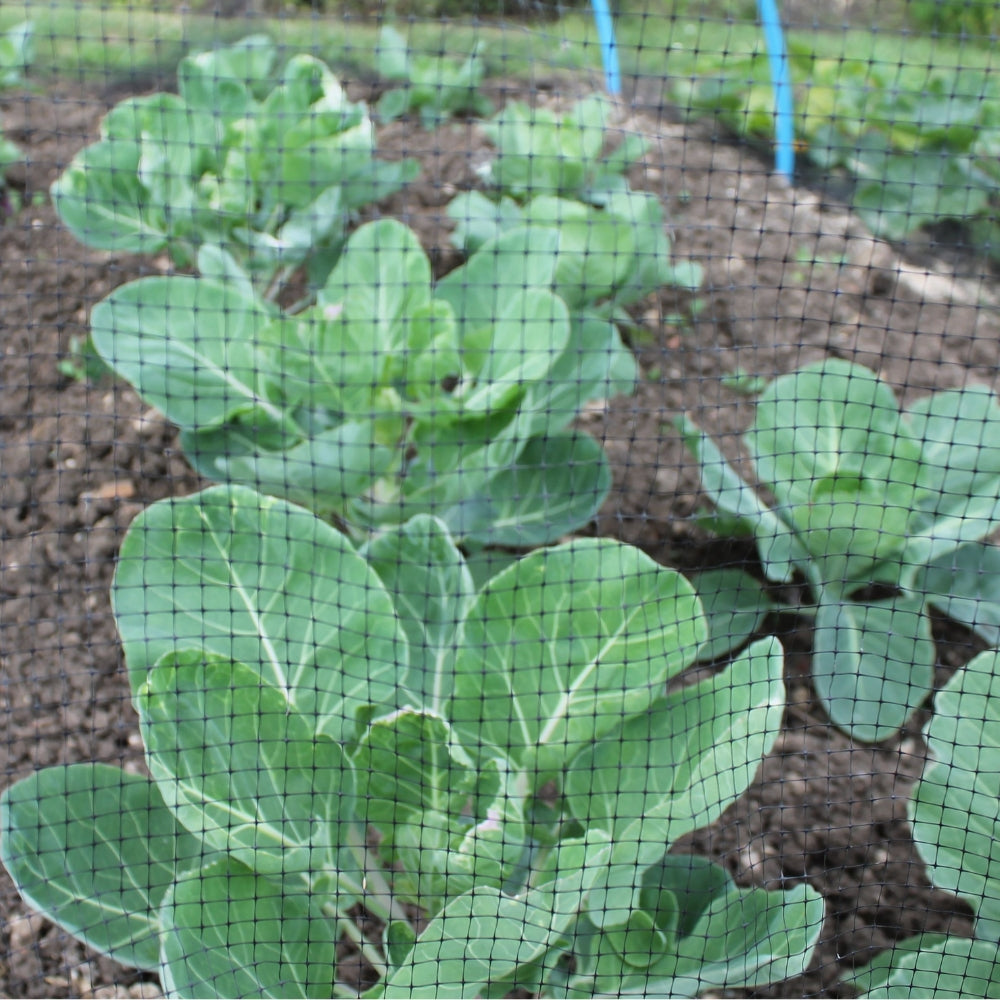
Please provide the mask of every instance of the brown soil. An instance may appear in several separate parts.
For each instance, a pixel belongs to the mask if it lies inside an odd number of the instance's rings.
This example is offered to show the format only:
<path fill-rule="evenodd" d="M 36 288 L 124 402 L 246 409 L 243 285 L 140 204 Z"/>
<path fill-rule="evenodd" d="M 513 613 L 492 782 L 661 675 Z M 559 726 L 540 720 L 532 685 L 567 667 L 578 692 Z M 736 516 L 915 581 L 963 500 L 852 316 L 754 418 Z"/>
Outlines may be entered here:
<path fill-rule="evenodd" d="M 757 155 L 730 144 L 708 124 L 678 125 L 657 112 L 655 95 L 641 95 L 622 125 L 649 135 L 654 145 L 632 181 L 662 194 L 674 227 L 677 255 L 702 261 L 707 279 L 696 301 L 665 293 L 638 310 L 645 331 L 635 342 L 646 374 L 635 396 L 588 410 L 580 424 L 603 440 L 614 467 L 615 486 L 595 530 L 642 546 L 665 563 L 687 570 L 751 559 L 746 550 L 708 540 L 689 520 L 699 504 L 698 473 L 669 422 L 683 410 L 714 432 L 737 462 L 736 434 L 750 419 L 751 405 L 721 380 L 738 369 L 767 377 L 824 356 L 847 357 L 875 368 L 907 398 L 972 379 L 996 386 L 1000 335 L 996 284 L 941 266 L 929 272 L 912 266 L 848 214 L 774 178 Z M 73 337 L 85 335 L 88 309 L 114 286 L 166 264 L 86 250 L 63 231 L 43 196 L 72 153 L 94 137 L 99 116 L 123 93 L 83 94 L 78 89 L 3 98 L 6 136 L 29 150 L 30 168 L 13 177 L 26 206 L 0 228 L 0 365 L 1 699 L 7 735 L 0 746 L 3 785 L 44 766 L 92 759 L 139 767 L 142 758 L 107 597 L 115 556 L 128 523 L 144 506 L 165 496 L 191 492 L 200 485 L 177 450 L 174 431 L 126 386 L 75 382 L 58 369 Z M 723 858 L 742 881 L 775 886 L 807 880 L 827 897 L 827 925 L 811 971 L 802 980 L 772 988 L 766 996 L 851 995 L 836 978 L 897 938 L 922 930 L 969 931 L 969 914 L 957 900 L 930 888 L 907 830 L 904 801 L 924 759 L 917 727 L 874 749 L 854 744 L 828 726 L 808 687 L 809 631 L 788 616 L 773 621 L 788 650 L 789 705 L 784 732 L 748 795 L 715 825 L 679 846 Z M 0 995 L 11 997 L 149 995 L 156 983 L 98 957 L 29 911 L 0 874 Z M 421 158 L 423 179 L 382 207 L 416 228 L 441 272 L 456 263 L 440 215 L 453 192 L 475 184 L 475 167 L 485 156 L 482 137 L 472 124 L 456 123 L 429 134 L 408 123 L 383 130 L 381 148 Z M 974 649 L 963 633 L 941 626 L 941 669 L 966 661 Z M 690 318 L 683 326 L 667 322 L 678 311 Z"/>

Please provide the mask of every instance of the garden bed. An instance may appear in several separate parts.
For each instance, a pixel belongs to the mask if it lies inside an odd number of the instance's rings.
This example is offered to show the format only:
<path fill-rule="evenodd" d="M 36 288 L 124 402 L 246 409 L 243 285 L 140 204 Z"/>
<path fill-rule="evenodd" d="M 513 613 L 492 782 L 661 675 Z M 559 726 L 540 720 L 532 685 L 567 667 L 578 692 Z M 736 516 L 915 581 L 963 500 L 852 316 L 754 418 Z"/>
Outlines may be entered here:
<path fill-rule="evenodd" d="M 996 390 L 1000 350 L 1000 310 L 993 290 L 943 264 L 931 272 L 912 266 L 840 209 L 774 178 L 755 154 L 726 142 L 709 124 L 678 125 L 639 103 L 623 127 L 646 134 L 653 144 L 631 182 L 661 195 L 674 228 L 675 255 L 702 263 L 706 280 L 695 300 L 670 293 L 643 303 L 634 342 L 645 374 L 635 395 L 585 412 L 580 424 L 605 444 L 616 483 L 594 530 L 640 546 L 660 561 L 684 572 L 737 563 L 759 574 L 751 547 L 710 540 L 691 520 L 699 505 L 698 469 L 670 422 L 686 411 L 739 463 L 736 435 L 751 420 L 752 404 L 726 378 L 738 372 L 768 377 L 832 355 L 874 368 L 908 402 L 932 390 L 981 381 Z M 48 93 L 4 98 L 5 135 L 28 151 L 32 167 L 19 179 L 24 207 L 0 229 L 2 358 L 0 362 L 0 560 L 2 692 L 7 735 L 0 752 L 5 785 L 47 765 L 100 760 L 140 769 L 142 753 L 107 597 L 115 554 L 134 515 L 158 498 L 192 492 L 201 485 L 179 453 L 172 428 L 121 384 L 78 382 L 61 371 L 73 338 L 84 336 L 90 307 L 119 284 L 169 264 L 87 250 L 62 229 L 43 195 L 76 150 L 95 138 L 100 117 L 124 92 L 90 93 L 56 87 Z M 683 846 L 722 859 L 741 882 L 780 887 L 807 880 L 826 897 L 827 922 L 809 974 L 766 995 L 851 995 L 836 978 L 896 940 L 920 930 L 965 932 L 972 925 L 963 903 L 929 887 L 904 821 L 906 797 L 924 762 L 918 724 L 877 748 L 853 743 L 828 725 L 807 680 L 810 635 L 803 621 L 786 614 L 768 621 L 786 643 L 788 700 L 784 731 L 747 796 L 710 829 L 686 838 Z M 27 911 L 3 873 L 0 889 L 0 996 L 140 995 L 156 987 L 100 958 Z M 455 192 L 476 185 L 475 167 L 488 157 L 483 136 L 472 124 L 459 122 L 429 132 L 404 121 L 381 130 L 379 151 L 421 160 L 422 177 L 379 207 L 417 230 L 439 274 L 456 264 L 442 210 Z M 962 630 L 941 622 L 937 634 L 941 678 L 979 648 Z"/>

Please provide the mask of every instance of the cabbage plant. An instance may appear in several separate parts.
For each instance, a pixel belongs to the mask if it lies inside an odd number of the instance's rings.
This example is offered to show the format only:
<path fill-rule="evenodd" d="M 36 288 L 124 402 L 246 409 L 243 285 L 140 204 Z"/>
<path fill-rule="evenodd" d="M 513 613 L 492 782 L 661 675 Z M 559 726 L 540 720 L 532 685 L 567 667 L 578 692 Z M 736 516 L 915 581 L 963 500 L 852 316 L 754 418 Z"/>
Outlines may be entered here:
<path fill-rule="evenodd" d="M 45 769 L 7 789 L 2 798 L 2 859 L 25 899 L 87 945 L 125 964 L 156 972 L 171 997 L 356 997 L 359 977 L 336 960 L 351 941 L 371 997 L 502 996 L 519 987 L 547 996 L 621 995 L 694 996 L 708 987 L 753 987 L 802 971 L 820 931 L 823 903 L 805 884 L 783 892 L 740 887 L 708 860 L 667 852 L 682 834 L 714 820 L 746 788 L 779 731 L 784 701 L 780 644 L 762 639 L 712 678 L 668 692 L 666 682 L 691 664 L 706 630 L 697 598 L 686 580 L 635 549 L 610 540 L 584 539 L 533 552 L 477 588 L 444 522 L 423 516 L 373 538 L 360 554 L 344 535 L 303 508 L 233 485 L 155 504 L 137 517 L 123 544 L 111 594 L 146 752 L 148 777 L 95 763 Z"/>
<path fill-rule="evenodd" d="M 481 171 L 486 182 L 503 193 L 522 201 L 538 195 L 563 196 L 597 204 L 608 191 L 628 189 L 624 173 L 647 149 L 646 139 L 634 134 L 625 136 L 614 149 L 614 103 L 601 94 L 593 94 L 579 101 L 564 113 L 542 107 L 533 107 L 521 101 L 510 101 L 483 127 L 497 154 Z"/>
<path fill-rule="evenodd" d="M 815 688 L 833 722 L 859 739 L 876 742 L 896 731 L 931 692 L 935 657 L 929 612 L 934 608 L 969 626 L 995 644 L 1000 638 L 1000 551 L 984 540 L 1000 526 L 1000 407 L 989 389 L 977 386 L 931 394 L 902 412 L 890 388 L 864 367 L 832 359 L 775 379 L 758 399 L 755 423 L 743 439 L 759 481 L 775 499 L 771 507 L 732 469 L 711 439 L 686 417 L 679 422 L 687 443 L 700 463 L 704 490 L 728 525 L 753 533 L 767 579 L 779 587 L 798 577 L 808 585 L 814 604 L 800 608 L 815 618 L 812 673 Z"/>
<path fill-rule="evenodd" d="M 387 25 L 380 30 L 377 43 L 377 69 L 382 79 L 400 84 L 387 91 L 378 101 L 377 110 L 382 119 L 391 120 L 416 111 L 424 127 L 432 127 L 452 114 L 468 113 L 483 116 L 493 113 L 493 105 L 479 90 L 485 71 L 482 45 L 478 42 L 466 59 L 459 61 L 439 55 L 410 52 L 405 39 L 394 27 Z"/>
<path fill-rule="evenodd" d="M 182 430 L 182 447 L 195 468 L 212 480 L 242 483 L 297 502 L 362 534 L 423 512 L 438 515 L 467 543 L 528 547 L 554 540 L 590 520 L 610 488 L 609 466 L 598 442 L 568 427 L 585 402 L 631 391 L 637 367 L 611 322 L 571 318 L 565 303 L 547 289 L 556 259 L 553 245 L 519 232 L 502 239 L 434 286 L 428 259 L 415 234 L 396 220 L 380 220 L 357 229 L 311 308 L 296 314 L 282 313 L 259 296 L 231 259 L 212 262 L 221 277 L 149 277 L 118 288 L 92 311 L 92 341 L 104 361 Z"/>
<path fill-rule="evenodd" d="M 467 253 L 474 253 L 501 234 L 525 228 L 534 233 L 555 235 L 558 252 L 552 287 L 574 311 L 611 317 L 626 325 L 632 321 L 623 309 L 664 286 L 695 292 L 703 278 L 700 266 L 691 261 L 673 261 L 671 240 L 666 231 L 662 205 L 654 194 L 624 190 L 608 193 L 599 206 L 576 200 L 541 194 L 521 205 L 506 196 L 495 202 L 479 191 L 463 192 L 450 202 L 446 211 L 456 224 L 452 241 Z"/>
<path fill-rule="evenodd" d="M 924 730 L 932 757 L 908 804 L 914 839 L 934 885 L 963 897 L 976 915 L 973 938 L 929 933 L 905 939 L 848 978 L 865 998 L 949 997 L 1000 998 L 1000 794 L 997 782 L 1000 760 L 1000 653 L 985 651 L 954 675 L 935 699 L 935 714 Z"/>
<path fill-rule="evenodd" d="M 374 126 L 364 103 L 351 102 L 328 66 L 310 55 L 294 55 L 275 77 L 276 46 L 264 36 L 251 36 L 234 45 L 185 57 L 178 66 L 178 92 L 129 98 L 112 109 L 102 122 L 100 141 L 83 149 L 52 186 L 52 200 L 61 220 L 82 243 L 101 249 L 152 254 L 166 249 L 178 266 L 190 266 L 203 245 L 221 245 L 233 253 L 261 289 L 276 293 L 284 277 L 308 260 L 320 274 L 328 270 L 342 243 L 352 211 L 392 193 L 415 176 L 417 164 L 376 161 Z"/>

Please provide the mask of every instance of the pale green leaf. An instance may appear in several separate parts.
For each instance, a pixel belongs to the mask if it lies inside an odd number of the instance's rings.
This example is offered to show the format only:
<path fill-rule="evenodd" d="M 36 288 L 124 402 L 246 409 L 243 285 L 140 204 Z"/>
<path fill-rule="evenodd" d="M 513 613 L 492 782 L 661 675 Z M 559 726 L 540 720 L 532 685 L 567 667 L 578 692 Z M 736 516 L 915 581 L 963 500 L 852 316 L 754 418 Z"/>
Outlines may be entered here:
<path fill-rule="evenodd" d="M 354 771 L 341 745 L 317 734 L 316 720 L 299 715 L 281 690 L 262 680 L 259 673 L 242 664 L 196 650 L 165 654 L 154 666 L 136 698 L 148 764 L 166 803 L 186 828 L 198 831 L 207 843 L 247 864 L 252 870 L 277 876 L 295 874 L 307 880 L 336 866 L 338 848 L 346 839 L 345 825 L 353 821 L 356 804 Z"/>
<path fill-rule="evenodd" d="M 160 905 L 174 878 L 186 869 L 200 867 L 203 858 L 215 856 L 202 840 L 181 827 L 164 804 L 160 791 L 149 779 L 102 764 L 81 764 L 44 769 L 6 789 L 0 801 L 0 857 L 24 900 L 79 940 L 123 965 L 154 971 L 159 961 Z"/>
<path fill-rule="evenodd" d="M 540 781 L 543 774 L 561 769 L 584 745 L 617 727 L 622 719 L 645 710 L 658 697 L 662 683 L 691 663 L 705 637 L 705 624 L 694 591 L 682 576 L 657 564 L 639 550 L 608 540 L 581 539 L 556 548 L 536 551 L 499 574 L 479 593 L 464 625 L 456 660 L 455 692 L 449 711 L 457 731 L 469 748 L 496 747 Z"/>
<path fill-rule="evenodd" d="M 582 752 L 570 765 L 564 788 L 569 808 L 585 827 L 604 829 L 620 840 L 669 844 L 685 833 L 711 823 L 746 790 L 778 735 L 784 706 L 783 658 L 780 644 L 773 638 L 754 643 L 722 672 L 698 684 L 673 693 L 655 702 L 646 713 L 633 717 Z"/>
<path fill-rule="evenodd" d="M 112 591 L 112 601 L 133 687 L 138 690 L 152 664 L 164 653 L 194 647 L 246 665 L 283 692 L 300 713 L 316 720 L 319 731 L 341 740 L 353 732 L 356 712 L 367 705 L 393 705 L 398 685 L 405 683 L 408 660 L 407 644 L 390 599 L 378 577 L 341 534 L 305 510 L 240 487 L 217 487 L 193 496 L 154 504 L 135 519 L 123 544 Z"/>
<path fill-rule="evenodd" d="M 286 895 L 280 883 L 256 874 L 231 858 L 179 879 L 163 905 L 164 932 L 160 978 L 167 995 L 180 998 L 327 998 L 334 995 L 335 962 L 338 933 L 335 924 L 311 908 L 307 895 Z"/>
<path fill-rule="evenodd" d="M 935 651 L 929 622 L 920 599 L 899 598 L 889 603 L 856 604 L 827 601 L 819 604 L 814 635 L 812 675 L 818 696 L 834 724 L 858 739 L 868 742 L 877 742 L 895 733 L 932 691 Z"/>

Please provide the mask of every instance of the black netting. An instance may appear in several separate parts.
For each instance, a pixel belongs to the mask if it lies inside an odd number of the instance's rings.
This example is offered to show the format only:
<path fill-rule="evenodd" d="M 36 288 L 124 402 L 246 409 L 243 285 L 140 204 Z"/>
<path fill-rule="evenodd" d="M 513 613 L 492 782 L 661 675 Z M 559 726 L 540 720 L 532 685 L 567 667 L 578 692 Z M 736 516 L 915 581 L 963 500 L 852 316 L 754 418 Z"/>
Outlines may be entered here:
<path fill-rule="evenodd" d="M 0 7 L 0 745 L 0 995 L 12 997 L 1000 997 L 1000 405 L 995 394 L 1000 353 L 1000 84 L 994 60 L 1000 5 L 972 0 L 556 4 L 533 0 L 408 0 L 393 5 L 24 0 Z"/>

